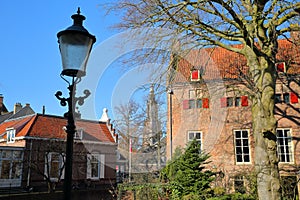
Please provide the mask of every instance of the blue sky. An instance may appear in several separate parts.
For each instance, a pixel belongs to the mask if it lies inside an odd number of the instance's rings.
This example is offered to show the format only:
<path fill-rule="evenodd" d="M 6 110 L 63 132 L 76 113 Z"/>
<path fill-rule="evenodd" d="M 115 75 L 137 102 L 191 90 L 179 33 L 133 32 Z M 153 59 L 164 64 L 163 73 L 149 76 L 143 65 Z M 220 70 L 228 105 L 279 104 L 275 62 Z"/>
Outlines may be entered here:
<path fill-rule="evenodd" d="M 60 106 L 59 102 L 54 95 L 60 89 L 67 98 L 67 84 L 60 78 L 61 68 L 61 62 L 56 35 L 59 31 L 63 30 L 72 24 L 71 15 L 76 13 L 77 7 L 81 7 L 81 13 L 87 18 L 84 22 L 84 27 L 92 34 L 96 36 L 97 41 L 94 46 L 95 48 L 118 32 L 109 27 L 115 23 L 120 19 L 113 14 L 106 16 L 105 12 L 99 4 L 105 4 L 104 0 L 91 0 L 87 1 L 81 0 L 68 1 L 56 0 L 29 0 L 25 1 L 15 0 L 0 0 L 0 6 L 1 10 L 0 14 L 1 22 L 1 67 L 0 94 L 3 94 L 6 107 L 10 110 L 13 110 L 14 103 L 19 102 L 23 105 L 29 103 L 36 112 L 41 113 L 43 105 L 45 105 L 47 114 L 62 115 L 68 108 Z M 95 107 L 96 117 L 101 117 L 103 107 L 111 108 L 111 98 L 114 85 L 120 75 L 119 71 L 115 68 L 108 66 L 97 85 L 97 94 L 95 94 Z M 84 118 L 93 118 L 95 117 L 86 113 Z M 78 91 L 78 95 L 82 95 L 82 91 Z M 84 104 L 81 109 L 84 109 Z"/>

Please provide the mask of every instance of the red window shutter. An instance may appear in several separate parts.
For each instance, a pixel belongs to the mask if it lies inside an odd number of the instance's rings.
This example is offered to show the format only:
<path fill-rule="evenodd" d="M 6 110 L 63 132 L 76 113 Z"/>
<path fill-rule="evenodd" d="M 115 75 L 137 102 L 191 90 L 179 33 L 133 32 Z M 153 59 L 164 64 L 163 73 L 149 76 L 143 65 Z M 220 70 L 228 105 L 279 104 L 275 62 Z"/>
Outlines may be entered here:
<path fill-rule="evenodd" d="M 183 100 L 183 109 L 189 109 L 189 100 Z"/>
<path fill-rule="evenodd" d="M 244 106 L 248 106 L 248 97 L 246 96 L 241 96 L 241 105 Z"/>
<path fill-rule="evenodd" d="M 209 99 L 208 98 L 204 98 L 202 99 L 203 103 L 203 108 L 209 108 Z"/>
<path fill-rule="evenodd" d="M 199 70 L 193 70 L 191 73 L 191 81 L 198 81 L 200 79 Z"/>
<path fill-rule="evenodd" d="M 219 100 L 221 100 L 221 108 L 227 107 L 227 98 L 225 97 L 223 97 Z"/>
<path fill-rule="evenodd" d="M 298 95 L 295 93 L 291 92 L 290 95 L 290 101 L 292 104 L 297 103 L 298 103 Z"/>
<path fill-rule="evenodd" d="M 285 62 L 280 62 L 275 64 L 277 72 L 284 72 L 285 74 L 286 70 Z"/>

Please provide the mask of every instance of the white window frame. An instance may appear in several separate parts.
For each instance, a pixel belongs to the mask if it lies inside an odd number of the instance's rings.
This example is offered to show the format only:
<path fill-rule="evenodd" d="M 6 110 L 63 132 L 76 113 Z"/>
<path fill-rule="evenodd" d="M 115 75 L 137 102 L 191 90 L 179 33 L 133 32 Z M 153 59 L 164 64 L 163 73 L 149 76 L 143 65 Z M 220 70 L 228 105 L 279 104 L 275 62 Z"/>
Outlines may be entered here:
<path fill-rule="evenodd" d="M 15 137 L 16 131 L 14 128 L 8 128 L 6 129 L 7 139 L 7 143 L 14 143 L 15 141 L 15 139 L 16 135 Z"/>
<path fill-rule="evenodd" d="M 82 140 L 83 136 L 83 129 L 82 128 L 78 128 L 75 132 L 74 137 L 75 140 Z"/>
<path fill-rule="evenodd" d="M 90 153 L 92 154 L 87 154 L 87 179 L 91 179 L 93 180 L 97 179 L 106 178 L 104 177 L 105 169 L 105 156 L 104 154 L 94 153 Z M 96 158 L 97 165 L 98 169 L 98 176 L 92 176 L 92 162 L 91 162 L 93 157 Z"/>
<path fill-rule="evenodd" d="M 1 149 L 0 152 L 0 177 L 2 180 L 6 180 L 6 182 L 9 182 L 13 180 L 20 180 L 22 179 L 23 161 L 23 157 L 24 155 L 23 150 L 11 149 Z M 8 179 L 5 179 L 1 178 L 3 161 L 8 161 L 9 163 L 9 170 Z M 15 163 L 19 165 L 19 168 L 15 168 L 18 170 L 14 173 L 13 171 L 13 167 Z M 2 152 L 10 152 L 10 155 L 3 157 L 4 153 Z M 15 152 L 16 152 L 20 153 L 20 157 L 16 157 L 14 153 Z M 14 178 L 13 175 L 18 173 L 19 174 L 19 178 Z M 19 186 L 21 185 L 17 185 L 11 184 L 14 186 Z"/>
<path fill-rule="evenodd" d="M 249 129 L 235 129 L 237 130 L 233 130 L 234 138 L 234 144 L 235 158 L 235 162 L 237 165 L 246 164 L 251 164 L 251 146 L 250 133 Z M 243 161 L 238 161 L 237 143 L 236 131 L 237 133 L 238 131 L 241 132 L 241 136 L 242 137 L 238 138 L 242 140 L 240 146 L 238 146 L 238 147 L 242 148 L 242 159 Z M 249 153 L 244 153 L 244 149 L 243 149 L 245 146 L 243 143 L 243 139 L 245 139 L 242 134 L 244 132 L 242 131 L 247 131 L 248 138 L 247 136 L 248 144 L 248 149 Z M 244 161 L 245 158 L 245 155 L 248 155 L 249 157 L 249 161 Z"/>
<path fill-rule="evenodd" d="M 194 90 L 189 90 L 189 99 L 195 99 L 196 97 L 196 91 Z"/>
<path fill-rule="evenodd" d="M 292 137 L 292 129 L 290 128 L 278 128 L 276 129 L 277 143 L 277 148 L 278 158 L 280 163 L 294 163 L 294 149 Z M 284 150 L 283 155 L 284 153 L 285 160 L 287 160 L 287 156 L 289 156 L 290 161 L 288 162 L 284 161 L 280 161 L 281 156 L 280 158 L 281 153 L 280 148 L 282 146 L 284 146 Z M 278 131 L 287 131 L 287 137 L 278 137 Z M 288 144 L 284 143 L 287 141 L 283 140 L 284 145 L 279 145 L 279 139 L 282 138 L 288 139 Z M 287 147 L 291 152 L 292 153 L 287 153 L 286 150 Z"/>
<path fill-rule="evenodd" d="M 201 145 L 200 149 L 202 152 L 203 148 L 202 141 L 203 135 L 202 131 L 196 131 L 190 130 L 192 131 L 188 131 L 187 136 L 187 141 L 190 142 L 194 140 L 195 139 L 200 142 L 200 147 Z M 190 138 L 190 136 L 191 134 L 195 135 L 193 137 L 193 139 Z M 201 137 L 197 139 L 196 137 L 198 133 L 200 136 Z"/>
<path fill-rule="evenodd" d="M 58 181 L 60 179 L 64 179 L 65 167 L 65 162 L 64 164 L 65 159 L 65 155 L 61 153 L 55 152 L 46 152 L 45 159 L 45 166 L 44 170 L 45 176 L 49 177 L 51 181 Z M 59 177 L 51 177 L 52 157 L 52 155 L 58 155 L 59 157 L 59 167 L 58 176 L 61 176 Z M 48 166 L 49 168 L 49 175 L 48 172 Z M 60 170 L 61 171 L 61 175 L 60 172 Z M 62 169 L 62 172 L 61 170 Z"/>

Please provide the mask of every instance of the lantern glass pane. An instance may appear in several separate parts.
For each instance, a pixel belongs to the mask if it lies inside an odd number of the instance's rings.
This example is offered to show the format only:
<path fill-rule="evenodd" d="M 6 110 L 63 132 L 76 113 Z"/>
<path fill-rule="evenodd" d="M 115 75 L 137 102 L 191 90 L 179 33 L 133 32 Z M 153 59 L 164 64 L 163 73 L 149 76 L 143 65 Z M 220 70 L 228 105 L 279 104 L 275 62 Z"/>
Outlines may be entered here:
<path fill-rule="evenodd" d="M 74 77 L 76 76 L 81 77 L 79 76 L 84 76 L 86 71 L 86 66 L 89 56 L 93 44 L 93 40 L 91 38 L 84 34 L 76 33 L 68 33 L 61 35 L 59 38 L 60 49 L 62 60 L 63 69 L 62 74 L 65 75 Z"/>

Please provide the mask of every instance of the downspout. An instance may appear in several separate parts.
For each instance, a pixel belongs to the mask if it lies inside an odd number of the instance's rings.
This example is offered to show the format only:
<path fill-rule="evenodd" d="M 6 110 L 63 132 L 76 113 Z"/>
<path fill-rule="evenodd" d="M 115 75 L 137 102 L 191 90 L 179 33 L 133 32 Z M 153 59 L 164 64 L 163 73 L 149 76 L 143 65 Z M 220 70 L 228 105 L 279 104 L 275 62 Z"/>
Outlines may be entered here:
<path fill-rule="evenodd" d="M 32 140 L 30 140 L 30 144 L 29 155 L 29 162 L 28 167 L 27 182 L 27 187 L 28 189 L 30 185 L 31 171 L 31 163 L 32 149 Z"/>

